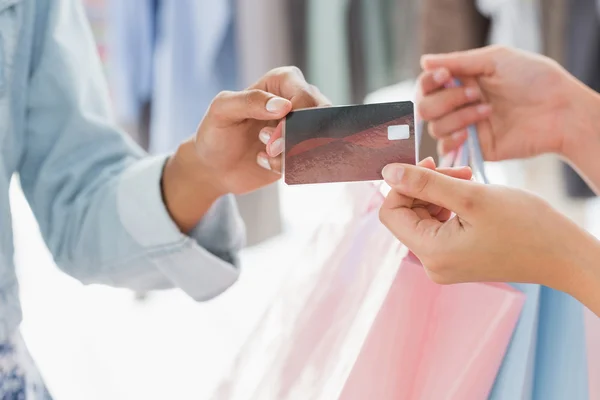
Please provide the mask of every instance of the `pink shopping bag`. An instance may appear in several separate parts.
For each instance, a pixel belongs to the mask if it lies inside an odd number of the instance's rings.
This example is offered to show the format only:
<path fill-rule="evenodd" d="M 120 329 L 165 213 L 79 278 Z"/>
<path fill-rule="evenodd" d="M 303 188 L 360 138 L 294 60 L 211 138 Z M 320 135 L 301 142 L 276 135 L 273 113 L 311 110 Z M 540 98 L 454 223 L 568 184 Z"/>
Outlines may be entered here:
<path fill-rule="evenodd" d="M 431 282 L 417 263 L 406 261 L 407 250 L 379 223 L 378 210 L 383 198 L 371 185 L 351 186 L 345 198 L 353 203 L 351 217 L 323 225 L 306 250 L 305 259 L 299 262 L 296 270 L 263 318 L 213 397 L 217 400 L 270 400 L 399 399 L 479 399 L 489 392 L 522 305 L 522 294 L 505 285 L 477 284 L 442 287 Z"/>
<path fill-rule="evenodd" d="M 449 286 L 441 286 L 430 281 L 420 264 L 408 257 L 402 263 L 393 284 L 365 342 L 340 398 L 344 400 L 375 399 L 382 400 L 391 399 L 458 399 L 465 400 L 485 399 L 489 394 L 518 318 L 524 299 L 522 294 L 508 285 L 498 284 L 468 284 Z"/>

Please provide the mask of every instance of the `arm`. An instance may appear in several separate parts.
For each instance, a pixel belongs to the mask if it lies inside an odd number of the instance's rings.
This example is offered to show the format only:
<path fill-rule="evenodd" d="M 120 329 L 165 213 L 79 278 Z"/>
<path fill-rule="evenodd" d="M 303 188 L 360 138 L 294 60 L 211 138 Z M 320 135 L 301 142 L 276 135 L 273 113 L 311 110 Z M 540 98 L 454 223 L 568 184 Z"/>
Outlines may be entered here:
<path fill-rule="evenodd" d="M 569 105 L 569 120 L 565 127 L 563 144 L 560 152 L 586 181 L 596 193 L 600 195 L 600 95 L 572 77 L 571 83 L 565 97 L 572 100 Z"/>
<path fill-rule="evenodd" d="M 380 211 L 381 220 L 395 236 L 419 258 L 431 279 L 442 284 L 452 284 L 468 282 L 516 282 L 541 284 L 570 294 L 600 316 L 600 242 L 538 197 L 526 192 L 502 186 L 484 185 L 472 181 L 470 168 L 454 169 L 439 169 L 434 173 L 435 165 L 430 158 L 416 166 L 392 164 L 383 169 L 383 175 L 392 189 L 388 195 Z"/>
<path fill-rule="evenodd" d="M 26 150 L 20 166 L 20 177 L 25 194 L 33 209 L 45 240 L 61 268 L 85 283 L 102 283 L 141 290 L 179 286 L 195 299 L 206 299 L 223 291 L 237 279 L 238 271 L 235 265 L 236 254 L 243 242 L 243 228 L 231 196 L 220 197 L 207 186 L 203 192 L 200 182 L 193 192 L 200 195 L 197 203 L 193 198 L 180 199 L 172 190 L 186 184 L 187 175 L 180 175 L 164 184 L 165 197 L 174 198 L 173 214 L 194 204 L 194 214 L 187 215 L 181 227 L 173 221 L 163 201 L 161 182 L 167 157 L 146 158 L 145 154 L 108 123 L 110 117 L 108 97 L 99 61 L 79 1 L 67 0 L 58 2 L 47 2 L 48 16 L 36 30 L 37 39 L 33 51 L 35 55 L 28 89 L 28 104 L 26 128 Z M 195 225 L 189 237 L 180 232 Z"/>

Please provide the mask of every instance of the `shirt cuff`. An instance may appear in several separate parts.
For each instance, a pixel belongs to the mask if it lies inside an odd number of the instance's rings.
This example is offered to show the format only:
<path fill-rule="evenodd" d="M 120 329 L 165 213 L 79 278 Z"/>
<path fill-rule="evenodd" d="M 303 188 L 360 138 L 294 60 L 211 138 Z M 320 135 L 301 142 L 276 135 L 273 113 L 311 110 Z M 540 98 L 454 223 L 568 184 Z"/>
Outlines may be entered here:
<path fill-rule="evenodd" d="M 120 218 L 125 229 L 144 250 L 153 264 L 173 286 L 180 288 L 196 300 L 205 300 L 220 294 L 235 282 L 240 274 L 237 265 L 237 254 L 244 242 L 244 227 L 233 199 L 227 195 L 216 202 L 189 236 L 183 234 L 170 216 L 163 201 L 161 190 L 161 178 L 167 156 L 158 156 L 142 159 L 124 173 L 119 183 L 117 204 Z"/>

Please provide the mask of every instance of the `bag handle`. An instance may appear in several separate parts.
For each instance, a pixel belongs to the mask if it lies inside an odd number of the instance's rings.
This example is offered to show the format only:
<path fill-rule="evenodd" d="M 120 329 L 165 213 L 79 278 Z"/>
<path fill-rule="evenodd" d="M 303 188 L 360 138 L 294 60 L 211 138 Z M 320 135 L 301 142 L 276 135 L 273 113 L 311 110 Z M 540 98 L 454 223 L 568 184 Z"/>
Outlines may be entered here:
<path fill-rule="evenodd" d="M 440 167 L 457 166 L 466 166 L 470 165 L 473 170 L 474 174 L 478 174 L 483 183 L 488 184 L 489 180 L 486 174 L 484 160 L 482 153 L 477 129 L 475 125 L 471 125 L 467 127 L 468 136 L 466 142 L 462 145 L 460 149 L 449 154 L 440 160 Z M 458 87 L 463 85 L 458 79 L 453 79 L 453 85 Z"/>

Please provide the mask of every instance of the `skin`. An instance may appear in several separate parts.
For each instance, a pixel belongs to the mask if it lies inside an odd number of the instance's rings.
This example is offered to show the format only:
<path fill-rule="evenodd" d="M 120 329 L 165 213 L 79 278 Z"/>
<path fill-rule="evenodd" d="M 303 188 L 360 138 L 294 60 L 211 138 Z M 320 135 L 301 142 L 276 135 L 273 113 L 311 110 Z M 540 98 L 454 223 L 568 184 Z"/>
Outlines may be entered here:
<path fill-rule="evenodd" d="M 254 85 L 246 90 L 238 92 L 223 92 L 215 98 L 193 138 L 182 144 L 166 164 L 162 179 L 163 198 L 171 216 L 182 232 L 189 233 L 218 198 L 229 193 L 240 194 L 247 193 L 275 182 L 281 177 L 281 152 L 273 152 L 274 156 L 267 155 L 265 143 L 271 142 L 271 151 L 273 147 L 271 136 L 280 135 L 281 127 L 280 122 L 292 109 L 327 106 L 330 102 L 313 86 L 308 84 L 299 69 L 291 66 L 272 70 Z"/>
<path fill-rule="evenodd" d="M 551 207 L 542 199 L 527 192 L 506 187 L 482 184 L 441 174 L 430 167 L 391 164 L 384 169 L 383 175 L 392 189 L 380 212 L 381 221 L 420 258 L 432 279 L 443 284 L 485 281 L 538 283 L 569 293 L 600 316 L 600 242 Z M 465 128 L 471 124 L 477 125 L 484 158 L 491 161 L 530 157 L 546 153 L 558 154 L 574 166 L 598 193 L 600 186 L 600 162 L 596 161 L 600 152 L 600 96 L 575 79 L 556 63 L 544 57 L 512 49 L 493 46 L 475 50 L 423 57 L 422 64 L 424 71 L 420 77 L 417 112 L 428 124 L 429 133 L 439 139 L 439 152 L 444 153 L 457 149 L 466 139 Z M 447 88 L 453 76 L 461 79 L 466 86 L 459 88 Z M 456 216 L 441 219 L 451 212 Z"/>

